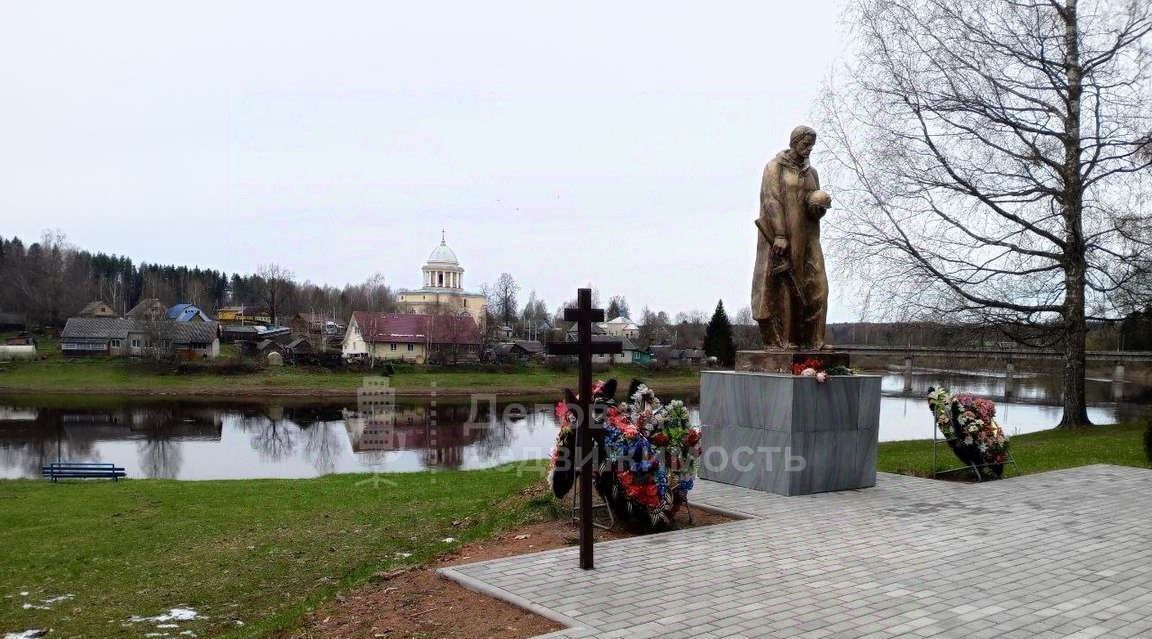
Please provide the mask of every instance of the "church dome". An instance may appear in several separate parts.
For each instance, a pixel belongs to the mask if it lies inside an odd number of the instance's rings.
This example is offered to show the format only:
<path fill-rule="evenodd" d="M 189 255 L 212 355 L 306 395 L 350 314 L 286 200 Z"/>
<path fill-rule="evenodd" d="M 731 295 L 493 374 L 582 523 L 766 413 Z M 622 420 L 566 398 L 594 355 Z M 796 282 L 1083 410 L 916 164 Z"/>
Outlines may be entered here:
<path fill-rule="evenodd" d="M 435 248 L 428 259 L 428 263 L 446 264 L 457 265 L 459 264 L 456 254 L 447 245 L 443 236 L 440 245 Z"/>

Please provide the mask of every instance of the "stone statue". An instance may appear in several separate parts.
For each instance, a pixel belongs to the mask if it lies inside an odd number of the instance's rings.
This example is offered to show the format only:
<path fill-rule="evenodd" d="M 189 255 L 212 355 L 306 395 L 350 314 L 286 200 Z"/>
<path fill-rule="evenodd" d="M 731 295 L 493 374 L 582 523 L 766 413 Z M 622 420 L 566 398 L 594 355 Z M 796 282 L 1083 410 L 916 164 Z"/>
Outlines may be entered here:
<path fill-rule="evenodd" d="M 831 205 L 831 197 L 821 190 L 816 170 L 809 163 L 809 156 L 817 138 L 814 128 L 799 125 L 790 135 L 790 148 L 779 153 L 764 169 L 760 199 L 760 214 L 757 220 L 757 253 L 752 288 L 752 313 L 758 324 L 767 349 L 793 350 L 817 350 L 825 348 L 828 284 L 820 241 L 820 220 Z"/>

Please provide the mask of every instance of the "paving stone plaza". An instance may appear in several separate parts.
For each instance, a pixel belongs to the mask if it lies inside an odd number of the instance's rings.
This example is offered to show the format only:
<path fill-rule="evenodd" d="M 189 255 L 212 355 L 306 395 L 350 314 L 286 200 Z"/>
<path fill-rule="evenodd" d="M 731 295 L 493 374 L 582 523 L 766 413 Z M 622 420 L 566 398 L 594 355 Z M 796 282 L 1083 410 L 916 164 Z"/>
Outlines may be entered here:
<path fill-rule="evenodd" d="M 1152 470 L 1098 465 L 979 484 L 965 484 L 880 474 L 876 488 L 789 498 L 701 480 L 692 501 L 749 517 L 739 522 L 597 544 L 595 571 L 578 570 L 575 547 L 445 569 L 444 575 L 562 622 L 569 628 L 546 636 L 550 639 L 664 637 L 670 639 L 880 637 L 1034 638 L 1057 637 L 1152 637 Z"/>

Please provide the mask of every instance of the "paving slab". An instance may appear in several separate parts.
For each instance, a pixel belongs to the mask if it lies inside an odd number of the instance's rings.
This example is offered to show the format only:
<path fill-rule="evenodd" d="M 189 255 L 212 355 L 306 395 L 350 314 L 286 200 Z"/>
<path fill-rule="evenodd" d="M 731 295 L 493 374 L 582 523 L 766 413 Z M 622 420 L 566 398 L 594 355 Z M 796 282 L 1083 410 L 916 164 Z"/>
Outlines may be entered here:
<path fill-rule="evenodd" d="M 769 638 L 892 637 L 1152 637 L 1152 470 L 1097 465 L 978 484 L 963 484 L 880 473 L 875 488 L 793 497 L 786 497 L 700 480 L 692 501 L 751 517 L 743 521 L 596 544 L 596 570 L 580 571 L 575 547 L 443 569 L 442 575 L 562 622 L 570 628 L 546 636 L 550 639 L 609 639 L 615 637 Z"/>

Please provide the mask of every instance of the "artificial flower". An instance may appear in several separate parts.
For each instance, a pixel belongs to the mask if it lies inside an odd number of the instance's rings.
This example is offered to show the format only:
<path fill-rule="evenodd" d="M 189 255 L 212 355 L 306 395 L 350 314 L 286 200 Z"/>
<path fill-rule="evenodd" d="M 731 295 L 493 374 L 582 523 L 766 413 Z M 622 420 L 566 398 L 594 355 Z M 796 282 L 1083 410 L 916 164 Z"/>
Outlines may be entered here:
<path fill-rule="evenodd" d="M 995 402 L 966 393 L 953 396 L 944 388 L 931 390 L 928 397 L 930 408 L 934 411 L 936 425 L 962 461 L 968 464 L 993 465 L 1002 464 L 1008 459 L 1007 450 L 1010 444 L 1001 427 L 995 420 Z M 1000 473 L 1003 468 L 993 468 L 994 473 Z"/>

